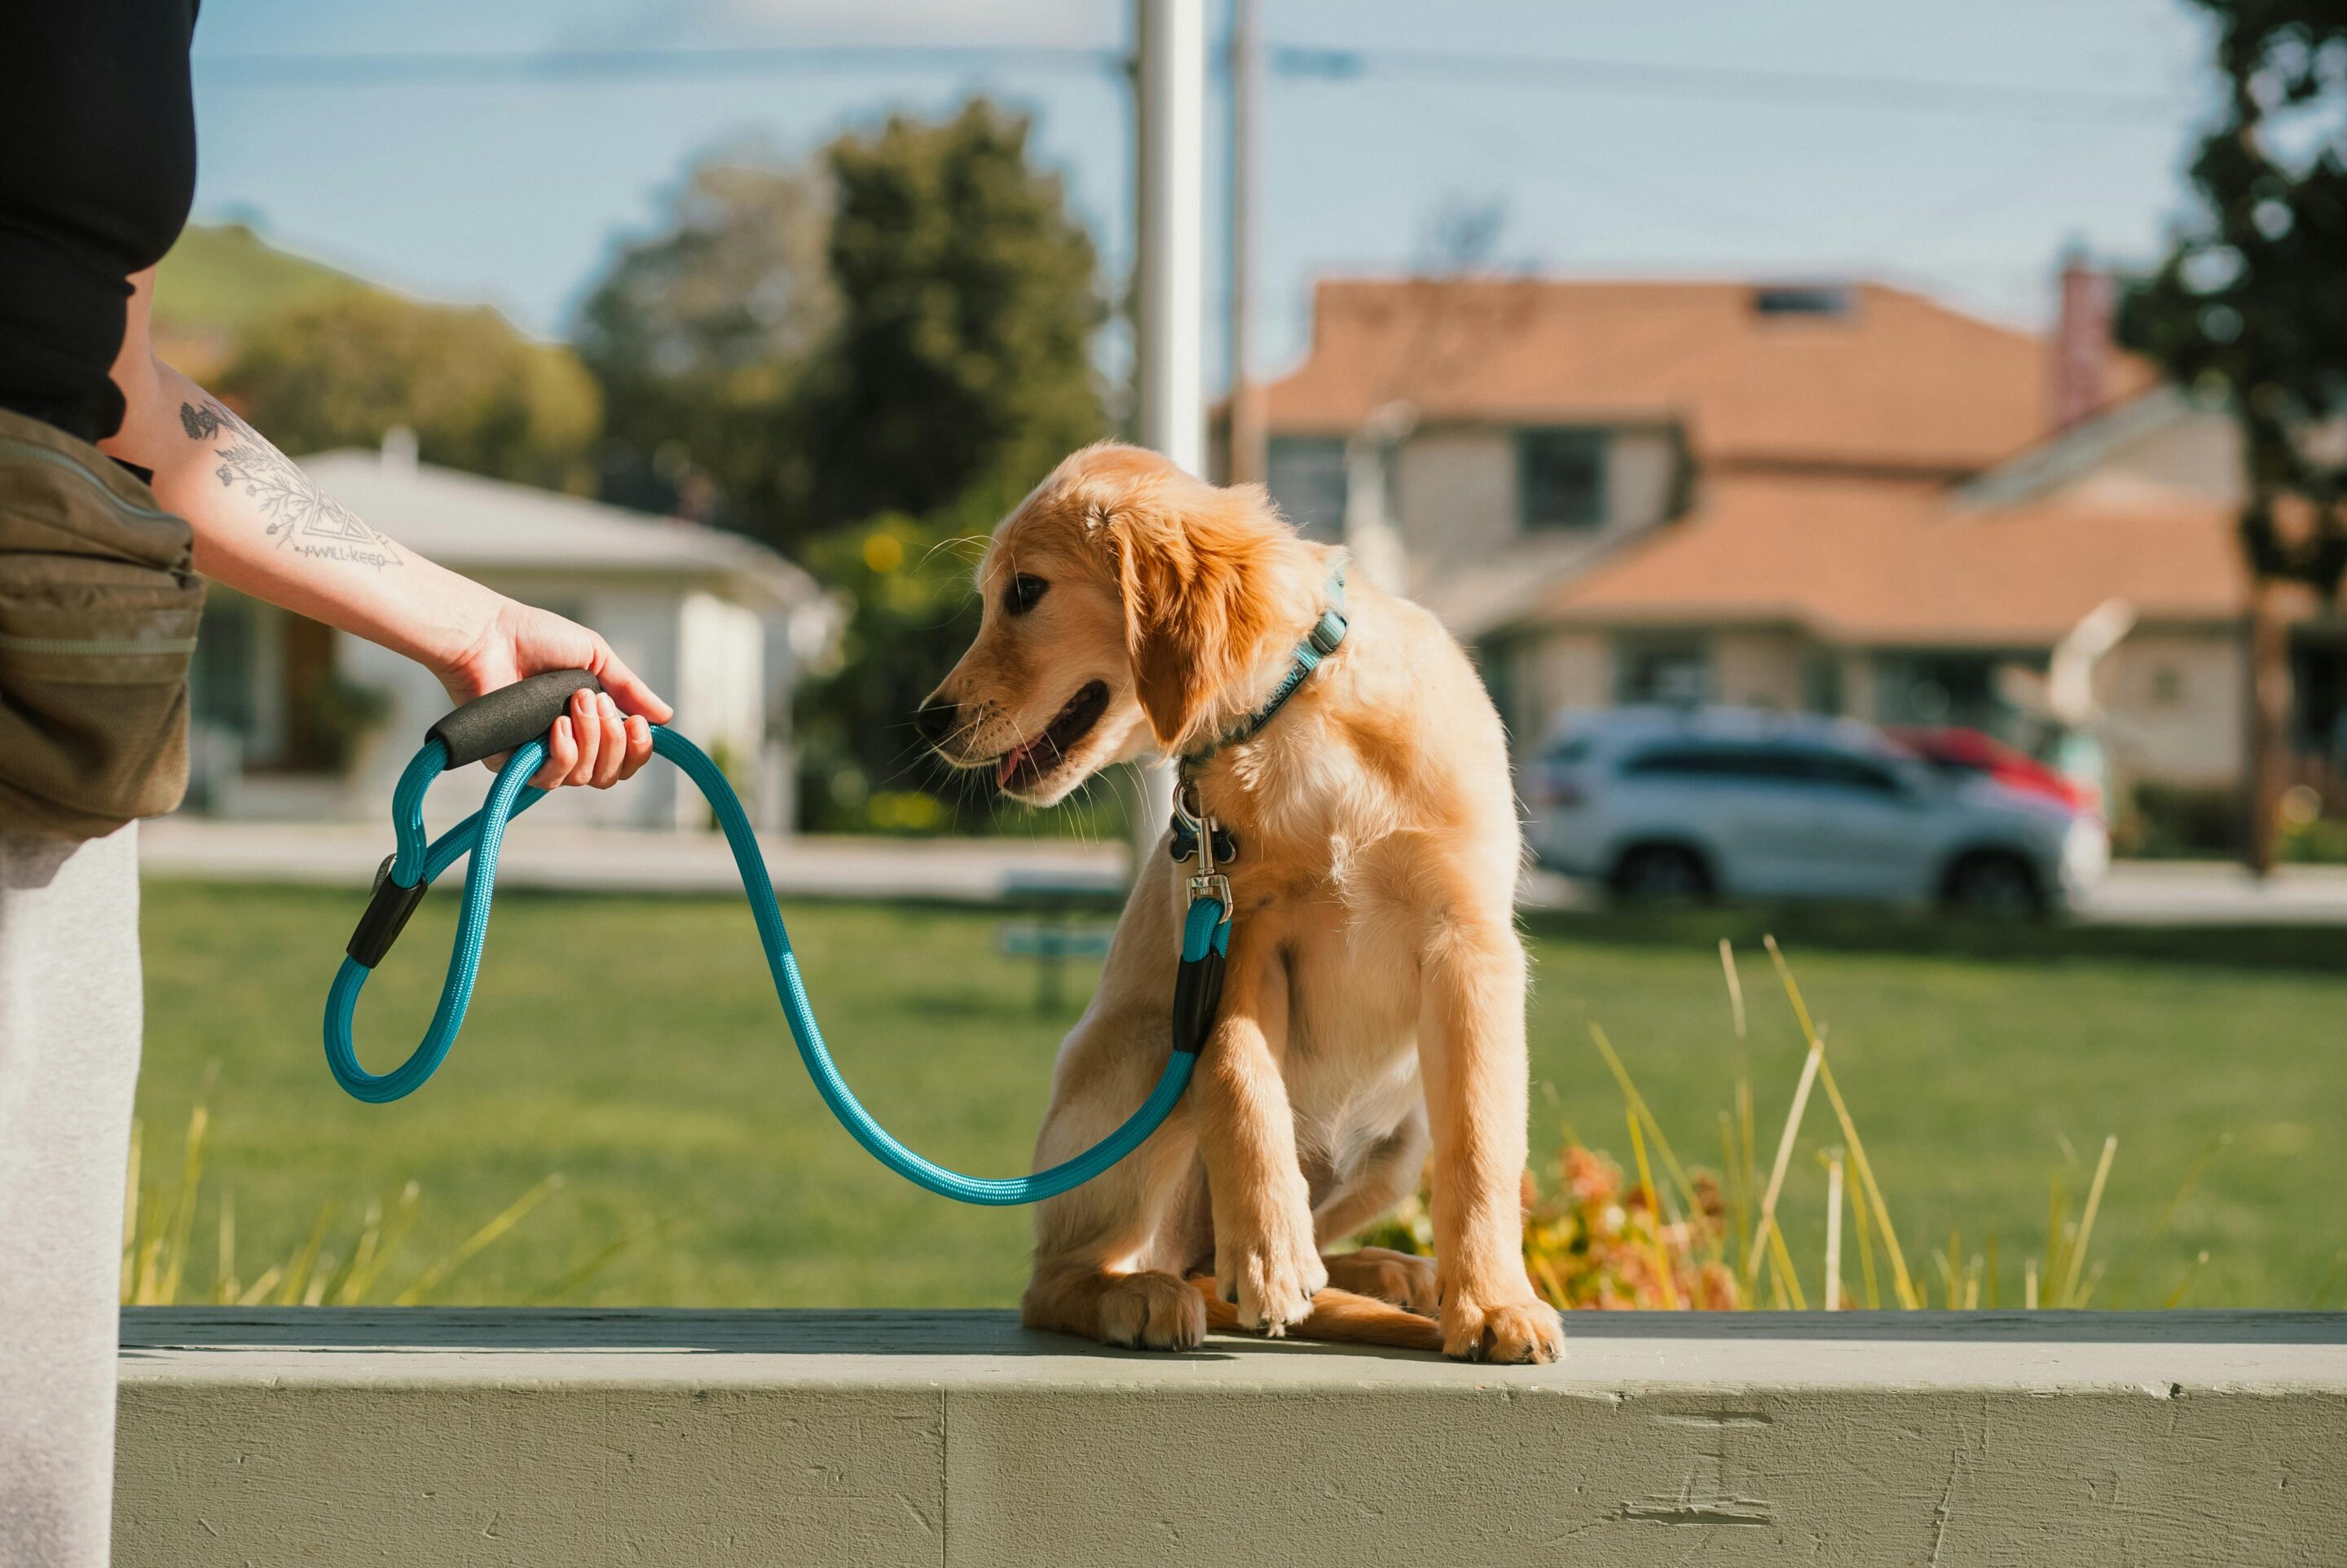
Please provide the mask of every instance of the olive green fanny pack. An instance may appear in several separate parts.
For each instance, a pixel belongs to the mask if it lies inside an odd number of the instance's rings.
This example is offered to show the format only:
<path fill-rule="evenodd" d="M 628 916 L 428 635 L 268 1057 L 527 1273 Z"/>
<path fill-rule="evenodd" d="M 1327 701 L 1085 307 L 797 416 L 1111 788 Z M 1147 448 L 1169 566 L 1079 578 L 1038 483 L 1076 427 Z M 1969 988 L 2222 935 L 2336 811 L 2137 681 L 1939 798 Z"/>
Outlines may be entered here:
<path fill-rule="evenodd" d="M 36 420 L 0 409 L 0 831 L 74 840 L 102 836 L 135 818 L 163 814 L 178 805 L 187 783 L 188 673 L 205 592 L 191 566 L 191 533 L 184 521 L 160 508 L 145 485 L 90 446 Z"/>

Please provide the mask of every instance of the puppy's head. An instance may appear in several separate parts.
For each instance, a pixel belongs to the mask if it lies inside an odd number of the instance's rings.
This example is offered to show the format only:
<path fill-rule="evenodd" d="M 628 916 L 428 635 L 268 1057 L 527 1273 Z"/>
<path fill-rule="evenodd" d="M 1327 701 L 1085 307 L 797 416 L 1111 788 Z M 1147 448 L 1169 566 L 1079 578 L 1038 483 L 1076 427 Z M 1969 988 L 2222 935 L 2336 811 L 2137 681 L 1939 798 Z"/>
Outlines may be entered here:
<path fill-rule="evenodd" d="M 1191 477 L 1153 451 L 1105 443 L 1070 456 L 997 529 L 976 575 L 983 618 L 974 642 L 920 711 L 921 729 L 941 757 L 958 769 L 989 768 L 1001 792 L 1035 805 L 1055 803 L 1103 766 L 1155 749 L 1170 754 L 1193 748 L 1224 723 L 1232 694 L 1264 660 L 1268 640 L 1291 619 L 1307 620 L 1310 584 L 1296 589 L 1303 550 L 1256 486 L 1219 488 Z"/>

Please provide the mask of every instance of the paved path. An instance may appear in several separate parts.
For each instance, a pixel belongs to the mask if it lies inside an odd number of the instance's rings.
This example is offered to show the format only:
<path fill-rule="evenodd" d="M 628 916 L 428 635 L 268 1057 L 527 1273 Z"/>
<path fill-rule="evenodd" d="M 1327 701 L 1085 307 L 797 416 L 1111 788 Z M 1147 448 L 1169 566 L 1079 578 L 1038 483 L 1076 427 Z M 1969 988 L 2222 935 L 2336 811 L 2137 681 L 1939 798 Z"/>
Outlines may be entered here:
<path fill-rule="evenodd" d="M 921 840 L 807 835 L 763 839 L 769 875 L 784 896 L 931 898 L 992 903 L 1039 881 L 1113 893 L 1122 887 L 1128 856 L 1123 846 L 1035 838 Z M 2078 916 L 2090 922 L 2122 924 L 2347 924 L 2347 866 L 2289 866 L 2260 881 L 2238 866 L 2212 862 L 2117 864 Z M 387 828 L 374 825 L 261 824 L 172 817 L 142 828 L 142 861 L 148 876 L 366 886 L 390 845 Z M 651 833 L 526 824 L 507 841 L 498 872 L 504 886 L 600 891 L 733 892 L 740 884 L 727 845 L 715 834 Z M 1553 908 L 1594 907 L 1589 893 L 1563 878 L 1537 871 L 1527 880 L 1526 905 Z"/>
<path fill-rule="evenodd" d="M 997 901 L 1038 880 L 1116 894 L 1123 888 L 1127 854 L 1121 845 L 1088 846 L 1065 841 L 1004 839 L 910 840 L 808 835 L 761 839 L 769 873 L 779 893 L 794 896 Z M 141 865 L 147 876 L 366 887 L 392 843 L 388 826 L 223 822 L 174 816 L 142 826 Z M 598 829 L 524 823 L 507 838 L 498 861 L 499 886 L 619 892 L 739 892 L 740 879 L 731 851 L 722 835 Z"/>

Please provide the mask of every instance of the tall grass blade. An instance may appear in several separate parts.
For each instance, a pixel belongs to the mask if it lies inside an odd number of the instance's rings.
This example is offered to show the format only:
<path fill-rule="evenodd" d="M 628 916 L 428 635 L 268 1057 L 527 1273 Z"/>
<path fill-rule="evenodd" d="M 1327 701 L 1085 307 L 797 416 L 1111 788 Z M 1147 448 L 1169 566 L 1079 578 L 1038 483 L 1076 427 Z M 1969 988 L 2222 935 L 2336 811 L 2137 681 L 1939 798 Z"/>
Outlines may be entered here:
<path fill-rule="evenodd" d="M 2042 1269 L 2042 1278 L 2049 1282 L 2060 1278 L 2066 1270 L 2068 1239 L 2073 1233 L 2067 1209 L 2065 1172 L 2058 1167 L 2049 1178 L 2046 1251 Z"/>
<path fill-rule="evenodd" d="M 1631 1139 L 1641 1191 L 1647 1210 L 1649 1245 L 1664 1309 L 1676 1311 L 1679 1306 L 1663 1236 L 1663 1217 L 1656 1197 L 1639 1119 L 1634 1108 L 1625 1107 L 1625 1117 Z"/>
<path fill-rule="evenodd" d="M 1767 1225 L 1772 1273 L 1789 1300 L 1791 1308 L 1797 1311 L 1808 1311 L 1807 1301 L 1781 1231 L 1771 1217 Z"/>
<path fill-rule="evenodd" d="M 565 1303 L 609 1265 L 642 1237 L 645 1231 L 625 1233 L 567 1274 L 528 1297 L 524 1305 L 557 1305 Z M 1545 1284 L 1556 1292 L 1554 1299 L 1563 1299 L 1564 1283 L 1545 1258 L 1527 1259 L 1536 1273 L 1546 1275 Z"/>
<path fill-rule="evenodd" d="M 551 1173 L 540 1181 L 459 1245 L 426 1267 L 415 1282 L 395 1298 L 395 1306 L 414 1306 L 443 1283 L 466 1263 L 507 1233 L 550 1194 L 564 1184 L 560 1173 Z"/>
<path fill-rule="evenodd" d="M 201 1078 L 195 1104 L 191 1109 L 184 1149 L 180 1182 L 165 1244 L 158 1305 L 176 1304 L 190 1249 L 204 1160 L 204 1151 L 210 1119 L 209 1102 L 220 1071 L 217 1059 L 208 1062 Z"/>
<path fill-rule="evenodd" d="M 1727 1229 L 1732 1234 L 1737 1250 L 1734 1269 L 1739 1282 L 1750 1281 L 1751 1241 L 1747 1231 L 1751 1221 L 1752 1195 L 1737 1168 L 1735 1128 L 1729 1112 L 1718 1112 L 1727 1193 Z M 1742 1305 L 1751 1306 L 1747 1298 Z"/>
<path fill-rule="evenodd" d="M 1891 1269 L 1893 1291 L 1902 1306 L 1910 1309 L 1920 1308 L 1921 1299 L 1913 1286 L 1883 1194 L 1852 1118 L 1836 1083 L 1829 1065 L 1820 1058 L 1819 1078 L 1844 1135 L 1861 1194 L 1870 1202 Z"/>
<path fill-rule="evenodd" d="M 2309 1302 L 2309 1310 L 2320 1310 L 2343 1274 L 2347 1274 L 2347 1249 L 2342 1249 L 2335 1254 L 2332 1265 L 2315 1289 Z"/>
<path fill-rule="evenodd" d="M 1825 1277 L 1823 1286 L 1823 1308 L 1829 1312 L 1841 1310 L 1843 1306 L 1841 1285 L 1841 1255 L 1844 1167 L 1840 1154 L 1837 1152 L 1830 1157 L 1828 1168 L 1827 1229 L 1825 1247 Z"/>
<path fill-rule="evenodd" d="M 2117 1139 L 2114 1133 L 2106 1137 L 2094 1173 L 2080 1221 L 2075 1244 L 2072 1248 L 2058 1305 L 2074 1307 L 2084 1305 L 2079 1294 L 2081 1275 L 2090 1245 L 2092 1233 L 2115 1154 Z"/>
<path fill-rule="evenodd" d="M 320 1256 L 329 1229 L 337 1213 L 338 1205 L 331 1201 L 322 1204 L 304 1245 L 283 1271 L 283 1278 L 277 1303 L 282 1307 L 300 1304 Z"/>
<path fill-rule="evenodd" d="M 1787 1117 L 1768 1184 L 1761 1202 L 1758 1232 L 1755 1238 L 1754 1250 L 1757 1254 L 1768 1232 L 1775 1228 L 1775 1212 L 1807 1104 L 1823 1061 L 1822 1042 L 1812 1040 Z"/>
<path fill-rule="evenodd" d="M 235 1262 L 236 1242 L 233 1190 L 223 1187 L 220 1197 L 218 1223 L 218 1245 L 211 1300 L 217 1305 L 233 1304 L 240 1289 Z"/>
<path fill-rule="evenodd" d="M 2232 1143 L 2232 1135 L 2229 1131 L 2214 1136 L 2195 1159 L 2166 1206 L 2153 1230 L 2133 1254 L 2113 1284 L 2109 1304 L 2114 1310 L 2124 1307 L 2141 1267 L 2156 1246 L 2166 1239 L 2185 1202 L 2218 1153 Z"/>
<path fill-rule="evenodd" d="M 1734 1034 L 1740 1046 L 1747 1040 L 1747 1018 L 1744 999 L 1731 941 L 1723 937 L 1718 943 L 1718 949 L 1730 1000 Z"/>
<path fill-rule="evenodd" d="M 372 1248 L 367 1250 L 364 1263 L 356 1259 L 333 1298 L 336 1305 L 356 1305 L 364 1302 L 377 1279 L 399 1250 L 414 1225 L 420 1201 L 420 1184 L 412 1179 L 405 1183 Z"/>
<path fill-rule="evenodd" d="M 1802 1032 L 1819 1061 L 1818 1074 L 1841 1128 L 1862 1197 L 1871 1204 L 1891 1267 L 1893 1289 L 1901 1306 L 1911 1310 L 1920 1307 L 1920 1298 L 1914 1288 L 1884 1198 L 1852 1119 L 1834 1081 L 1829 1066 L 1823 1061 L 1823 1041 L 1786 959 L 1772 934 L 1763 939 Z"/>
<path fill-rule="evenodd" d="M 1882 1305 L 1871 1237 L 1871 1227 L 1866 1203 L 1853 1200 L 1850 1205 L 1855 1232 L 1866 1306 L 1870 1310 L 1879 1310 Z"/>
<path fill-rule="evenodd" d="M 128 1159 L 118 1296 L 121 1304 L 128 1305 L 135 1299 L 136 1275 L 135 1270 L 139 1237 L 141 1166 L 143 1147 L 143 1121 L 133 1115 Z"/>
<path fill-rule="evenodd" d="M 1621 1090 L 1634 1120 L 1643 1121 L 1654 1139 L 1656 1150 L 1686 1206 L 1691 1212 L 1699 1206 L 1693 1184 L 1671 1147 L 1666 1137 L 1602 1028 L 1593 1022 L 1589 1027 L 1592 1038 Z"/>
<path fill-rule="evenodd" d="M 236 1298 L 235 1305 L 242 1307 L 257 1306 L 265 1302 L 282 1278 L 282 1268 L 279 1266 L 272 1266 L 249 1287 Z"/>
<path fill-rule="evenodd" d="M 2209 1260 L 2209 1253 L 2205 1249 L 2198 1252 L 2194 1262 L 2184 1277 L 2162 1304 L 2164 1309 L 2173 1309 L 2180 1306 L 2188 1292 Z"/>

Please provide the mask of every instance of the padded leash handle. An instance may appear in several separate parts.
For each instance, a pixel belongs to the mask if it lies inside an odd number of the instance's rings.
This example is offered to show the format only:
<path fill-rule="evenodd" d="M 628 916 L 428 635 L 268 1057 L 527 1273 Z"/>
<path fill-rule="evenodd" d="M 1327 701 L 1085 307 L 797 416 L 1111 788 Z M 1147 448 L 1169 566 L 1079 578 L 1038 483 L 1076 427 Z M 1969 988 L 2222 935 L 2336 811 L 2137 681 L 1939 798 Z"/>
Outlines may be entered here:
<path fill-rule="evenodd" d="M 426 731 L 426 739 L 440 741 L 446 751 L 446 768 L 451 769 L 513 750 L 530 740 L 541 738 L 566 711 L 572 695 L 581 689 L 603 691 L 596 676 L 585 670 L 547 671 L 488 692 L 443 716 Z"/>

